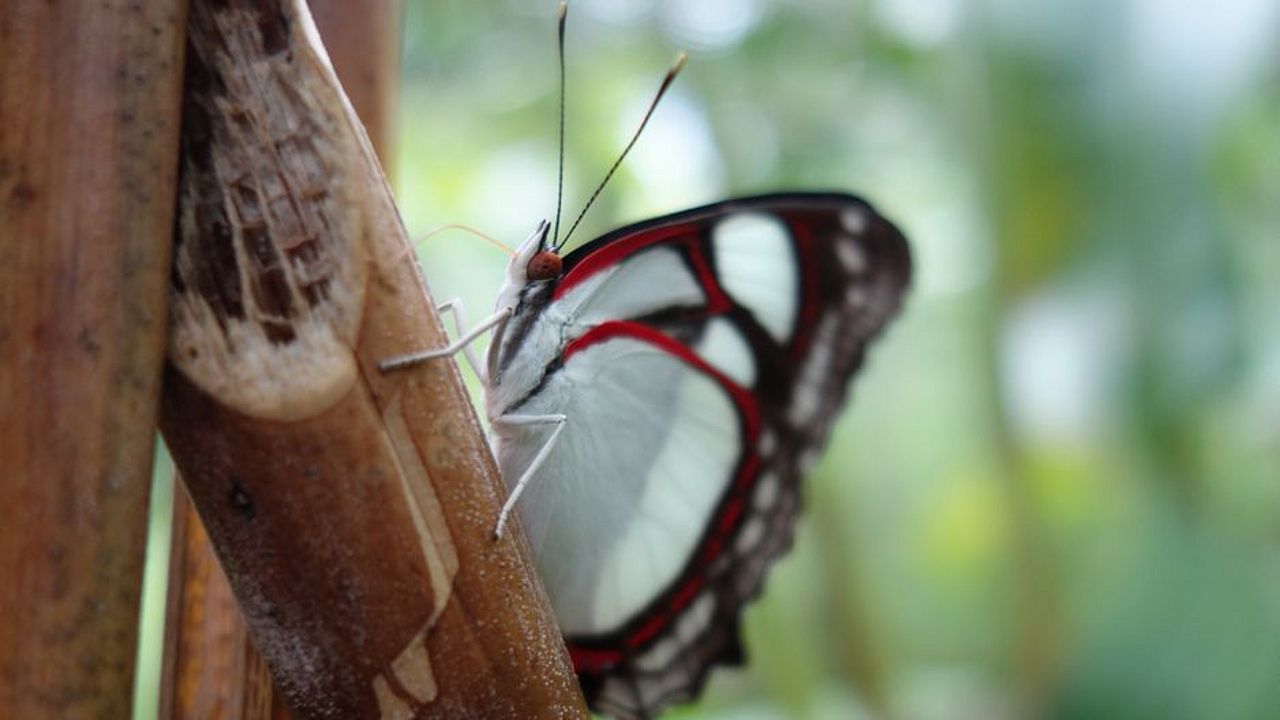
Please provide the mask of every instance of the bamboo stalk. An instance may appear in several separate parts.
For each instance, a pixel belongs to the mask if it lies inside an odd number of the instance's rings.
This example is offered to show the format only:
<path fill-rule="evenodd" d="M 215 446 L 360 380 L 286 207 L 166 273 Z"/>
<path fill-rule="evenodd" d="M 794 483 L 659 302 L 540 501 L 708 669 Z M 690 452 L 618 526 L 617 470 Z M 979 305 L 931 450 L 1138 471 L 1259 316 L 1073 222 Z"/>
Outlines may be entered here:
<path fill-rule="evenodd" d="M 190 25 L 173 325 L 161 425 L 251 629 L 294 713 L 300 717 L 585 717 L 563 645 L 518 533 L 496 543 L 489 538 L 503 491 L 454 363 L 438 363 L 415 372 L 383 376 L 376 361 L 410 348 L 440 346 L 444 339 L 371 148 L 347 105 L 300 2 L 196 2 Z"/>
<path fill-rule="evenodd" d="M 167 301 L 186 2 L 5 0 L 0 6 L 0 504 L 0 691 L 0 718 L 128 717 L 132 691 L 139 597 Z"/>
<path fill-rule="evenodd" d="M 172 533 L 174 548 L 166 628 L 165 671 L 159 717 L 177 719 L 218 717 L 239 720 L 283 719 L 288 716 L 263 660 L 253 644 L 224 573 L 220 569 L 187 492 L 177 492 Z M 310 6 L 343 87 L 364 127 L 384 169 L 389 165 L 399 67 L 398 58 L 401 9 L 399 0 L 358 3 L 330 0 L 311 0 Z"/>

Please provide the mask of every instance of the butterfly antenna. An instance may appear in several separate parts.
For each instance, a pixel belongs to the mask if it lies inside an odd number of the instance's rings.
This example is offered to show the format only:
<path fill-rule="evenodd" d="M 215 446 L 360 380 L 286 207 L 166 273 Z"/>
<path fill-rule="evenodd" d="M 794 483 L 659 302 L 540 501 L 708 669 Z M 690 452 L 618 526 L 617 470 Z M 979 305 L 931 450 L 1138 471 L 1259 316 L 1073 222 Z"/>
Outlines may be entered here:
<path fill-rule="evenodd" d="M 458 230 L 466 232 L 498 248 L 511 257 L 516 253 L 511 247 L 491 236 L 471 226 L 458 223 L 451 223 L 434 227 L 423 235 L 414 240 L 412 244 L 415 249 L 431 237 L 448 230 Z"/>
<path fill-rule="evenodd" d="M 564 174 L 565 119 L 565 32 L 567 9 L 567 4 L 566 0 L 561 0 L 558 6 L 558 52 L 559 74 L 559 123 L 557 201 L 554 232 L 552 246 L 556 246 L 559 236 L 563 194 Z"/>
<path fill-rule="evenodd" d="M 510 256 L 515 256 L 515 251 L 500 241 L 470 226 L 462 224 L 444 224 L 436 227 L 406 245 L 405 249 L 397 259 L 397 262 L 419 251 L 424 242 L 434 236 L 448 230 L 459 230 L 467 232 L 499 248 Z"/>
<path fill-rule="evenodd" d="M 557 250 L 565 244 L 594 202 L 637 141 L 653 114 L 659 102 L 676 77 L 686 64 L 688 57 L 685 52 L 680 52 L 675 61 L 664 78 L 655 96 L 649 105 L 642 120 L 632 137 L 592 194 L 561 242 L 557 246 Z"/>

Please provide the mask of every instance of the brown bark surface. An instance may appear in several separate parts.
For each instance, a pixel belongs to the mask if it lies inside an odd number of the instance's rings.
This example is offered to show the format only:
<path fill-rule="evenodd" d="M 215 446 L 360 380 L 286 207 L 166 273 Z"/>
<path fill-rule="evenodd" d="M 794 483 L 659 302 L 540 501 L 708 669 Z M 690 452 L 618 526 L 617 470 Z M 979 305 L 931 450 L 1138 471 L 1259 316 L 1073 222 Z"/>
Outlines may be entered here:
<path fill-rule="evenodd" d="M 129 717 L 141 576 L 168 292 L 186 3 L 154 0 L 3 1 L 0 9 L 0 565 L 0 718 Z"/>
<path fill-rule="evenodd" d="M 454 364 L 444 362 L 384 377 L 376 361 L 409 349 L 445 343 L 369 144 L 345 105 L 301 3 L 230 1 L 193 7 L 185 104 L 173 329 L 161 427 L 257 640 L 291 709 L 300 717 L 553 717 L 586 715 L 556 627 L 518 532 L 496 543 L 489 536 L 504 492 Z"/>
<path fill-rule="evenodd" d="M 264 660 L 254 648 L 238 606 L 225 577 L 210 548 L 208 538 L 185 491 L 179 485 L 175 493 L 169 603 L 166 612 L 165 652 L 167 661 L 162 683 L 159 717 L 193 720 L 265 720 L 288 717 L 271 682 Z"/>
<path fill-rule="evenodd" d="M 265 664 L 249 636 L 242 615 L 186 491 L 176 493 L 172 538 L 174 550 L 170 580 L 160 718 L 230 718 L 249 720 L 289 717 Z M 353 3 L 342 0 L 310 0 L 311 9 L 344 90 L 360 118 L 384 169 L 388 167 L 398 84 L 401 4 L 398 0 Z"/>

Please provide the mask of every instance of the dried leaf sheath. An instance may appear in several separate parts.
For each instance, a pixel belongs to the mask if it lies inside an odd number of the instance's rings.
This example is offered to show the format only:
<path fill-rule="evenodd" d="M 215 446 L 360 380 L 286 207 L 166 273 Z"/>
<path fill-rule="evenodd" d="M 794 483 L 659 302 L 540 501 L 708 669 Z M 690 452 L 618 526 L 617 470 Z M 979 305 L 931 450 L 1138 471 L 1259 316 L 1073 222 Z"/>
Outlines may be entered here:
<path fill-rule="evenodd" d="M 384 378 L 375 368 L 377 360 L 409 348 L 435 346 L 445 342 L 416 273 L 388 189 L 299 4 L 234 2 L 198 4 L 192 13 L 174 285 L 173 330 L 162 423 L 165 434 L 259 645 L 293 710 L 301 717 L 454 716 L 577 716 L 582 705 L 551 615 L 519 542 L 490 543 L 488 535 L 502 492 L 473 412 L 451 362 Z"/>
<path fill-rule="evenodd" d="M 360 155 L 353 132 L 338 130 L 346 115 L 328 97 L 299 90 L 307 85 L 295 62 L 280 62 L 212 67 L 207 58 L 232 60 L 268 48 L 257 45 L 288 29 L 229 25 L 224 33 L 192 33 L 184 123 L 179 239 L 175 259 L 172 357 L 187 376 L 226 403 L 251 415 L 284 419 L 305 418 L 332 404 L 355 383 L 356 367 L 351 352 L 364 303 L 367 269 L 360 205 L 364 189 L 354 187 L 355 175 L 345 166 Z M 254 105 L 255 97 L 276 99 Z"/>

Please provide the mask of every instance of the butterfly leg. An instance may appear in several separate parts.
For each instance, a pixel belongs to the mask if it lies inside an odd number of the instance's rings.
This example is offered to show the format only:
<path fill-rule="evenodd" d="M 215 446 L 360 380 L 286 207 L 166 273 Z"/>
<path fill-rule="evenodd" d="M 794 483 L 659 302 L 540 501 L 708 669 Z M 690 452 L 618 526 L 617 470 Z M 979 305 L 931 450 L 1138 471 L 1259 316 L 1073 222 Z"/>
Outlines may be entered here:
<path fill-rule="evenodd" d="M 507 321 L 513 312 L 512 307 L 503 308 L 452 343 L 442 348 L 415 352 L 384 359 L 378 363 L 378 369 L 384 372 L 422 363 L 432 359 L 451 356 L 462 350 L 470 363 L 482 380 L 486 379 L 468 348 L 471 342 L 487 331 Z M 442 307 L 455 303 L 452 307 L 461 305 L 454 300 Z M 460 319 L 455 314 L 455 322 Z"/>
<path fill-rule="evenodd" d="M 533 475 L 545 461 L 563 430 L 567 421 L 567 416 L 562 414 L 528 415 L 509 414 L 496 417 L 492 423 L 513 426 L 523 426 L 555 424 L 554 428 L 550 435 L 516 483 L 501 510 L 493 532 L 495 540 L 502 537 L 507 521 L 517 502 Z"/>
<path fill-rule="evenodd" d="M 454 298 L 436 307 L 437 313 L 443 314 L 447 311 L 452 318 L 456 335 L 460 336 L 464 334 L 464 329 L 467 324 L 465 317 L 465 309 L 461 298 Z M 463 346 L 462 351 L 467 362 L 482 384 L 487 384 L 487 377 L 482 365 L 475 355 L 471 345 Z"/>

